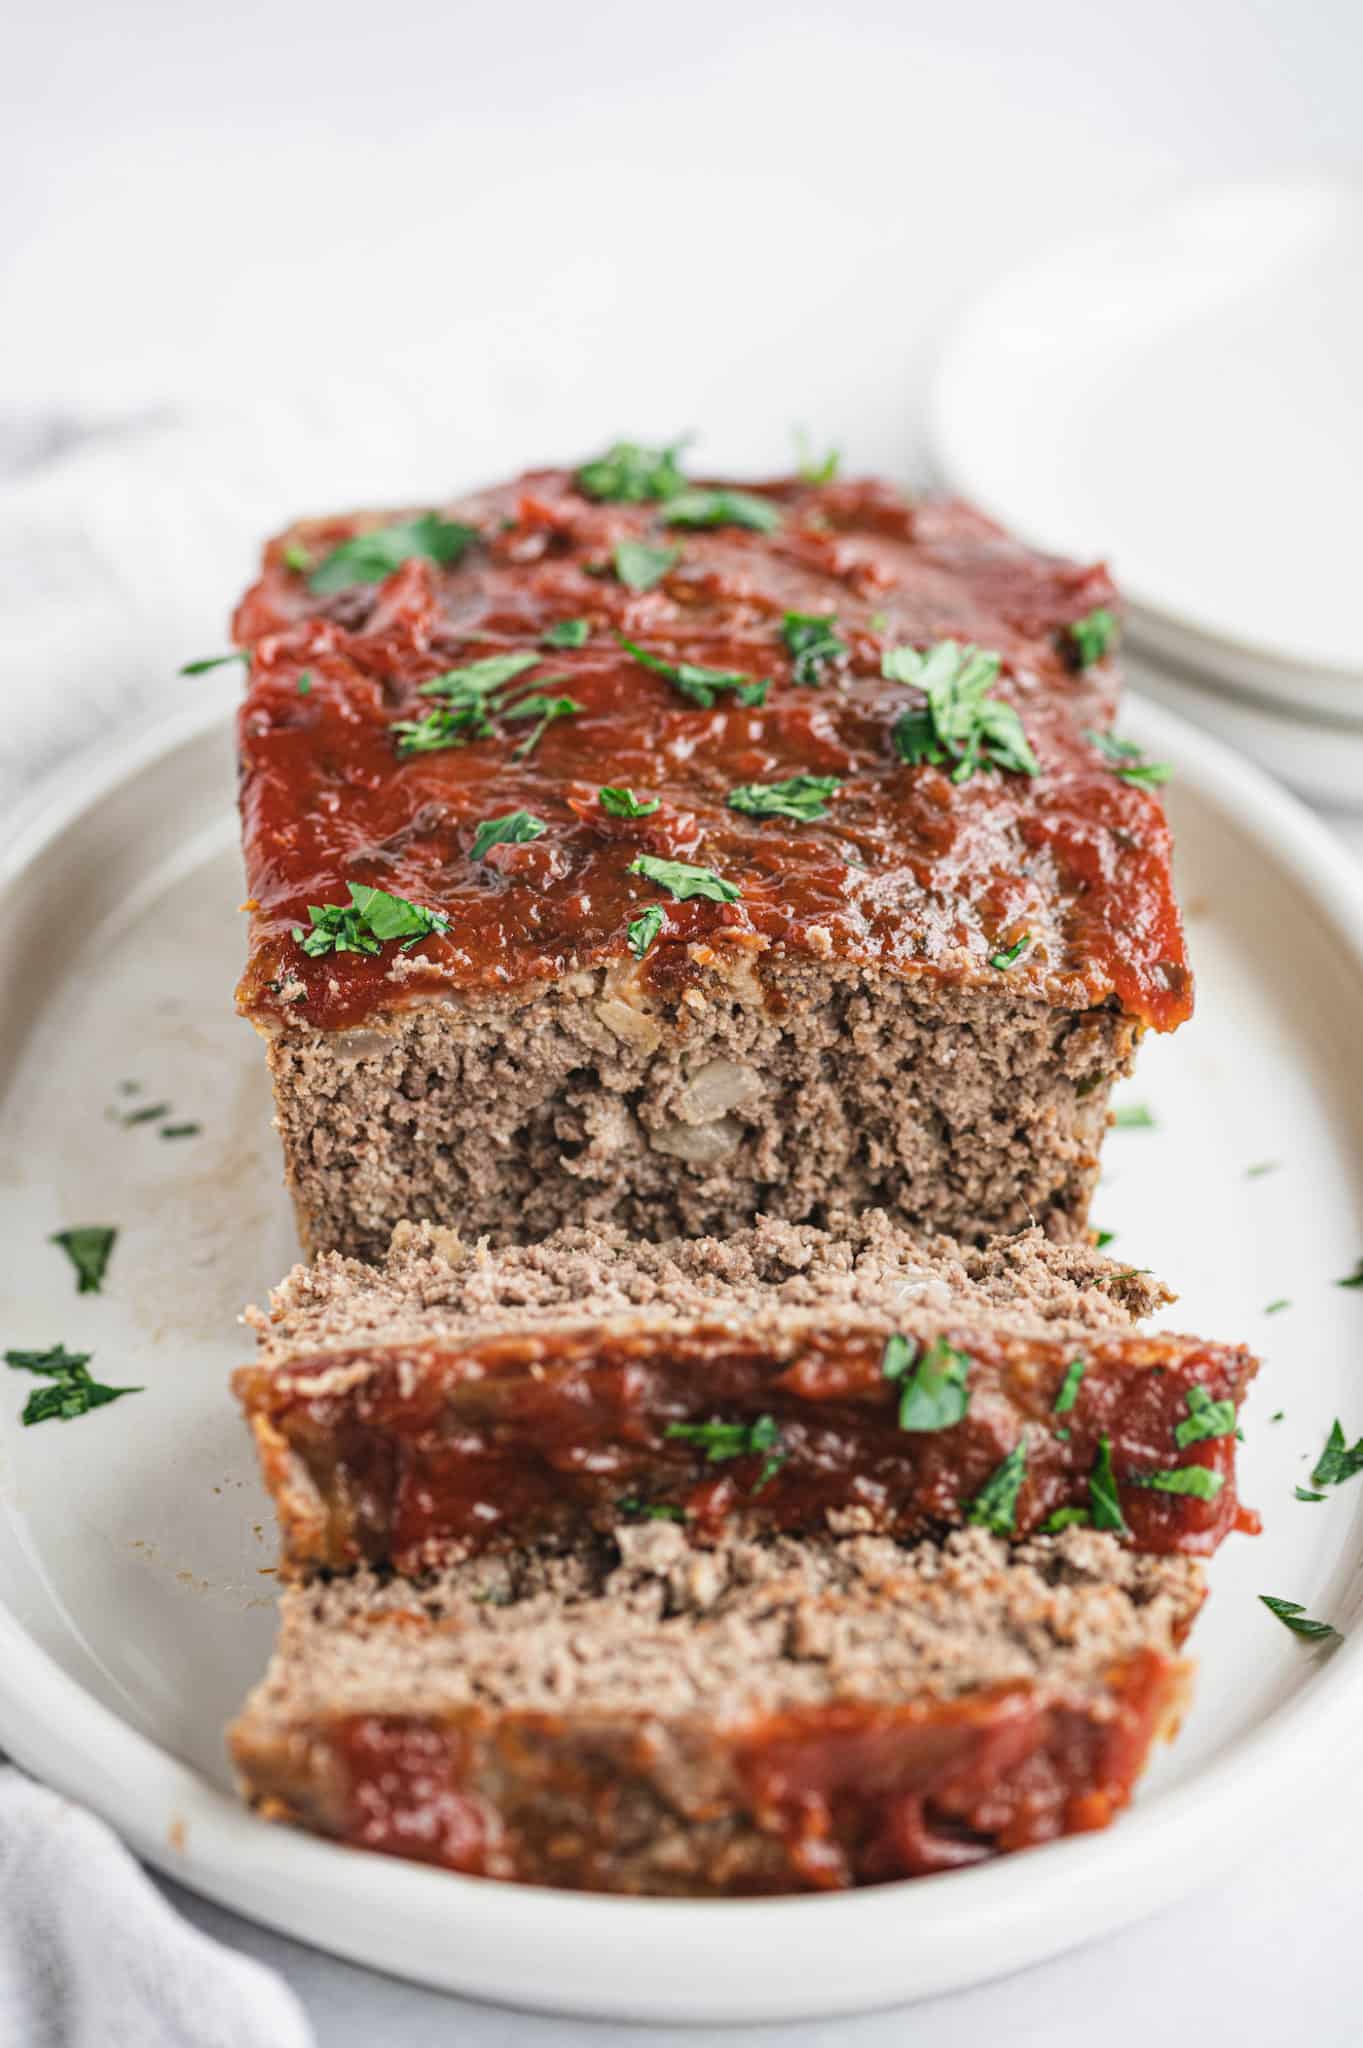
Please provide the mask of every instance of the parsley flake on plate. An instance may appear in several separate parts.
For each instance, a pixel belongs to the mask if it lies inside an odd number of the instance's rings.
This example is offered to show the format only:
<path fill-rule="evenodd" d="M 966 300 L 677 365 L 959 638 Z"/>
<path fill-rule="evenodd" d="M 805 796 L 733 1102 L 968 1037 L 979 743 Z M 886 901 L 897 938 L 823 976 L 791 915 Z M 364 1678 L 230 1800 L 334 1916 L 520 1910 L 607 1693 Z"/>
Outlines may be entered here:
<path fill-rule="evenodd" d="M 301 926 L 293 926 L 292 937 L 306 955 L 317 958 L 332 952 L 379 953 L 382 944 L 392 939 L 402 939 L 401 951 L 409 951 L 422 939 L 434 933 L 448 934 L 449 922 L 445 915 L 374 887 L 349 883 L 350 905 L 310 905 L 308 909 L 312 930 L 305 933 Z"/>
<path fill-rule="evenodd" d="M 1336 1284 L 1343 1288 L 1354 1289 L 1363 1288 L 1363 1258 L 1360 1258 L 1353 1272 L 1347 1276 L 1338 1280 Z"/>
<path fill-rule="evenodd" d="M 67 1229 L 52 1235 L 48 1242 L 58 1245 L 66 1254 L 75 1270 L 78 1293 L 100 1292 L 117 1234 L 116 1226 L 82 1226 Z"/>
<path fill-rule="evenodd" d="M 1258 1595 L 1259 1600 L 1287 1627 L 1299 1636 L 1313 1641 L 1342 1640 L 1341 1633 L 1332 1625 L 1312 1619 L 1306 1615 L 1302 1604 L 1274 1596 Z"/>
<path fill-rule="evenodd" d="M 214 657 L 202 658 L 182 664 L 178 672 L 181 676 L 190 677 L 197 676 L 237 662 L 249 665 L 252 657 L 250 650 L 234 650 L 236 651 Z"/>
<path fill-rule="evenodd" d="M 737 885 L 722 878 L 711 869 L 644 854 L 637 857 L 629 866 L 627 872 L 639 875 L 666 889 L 678 902 L 699 898 L 722 902 L 731 902 L 739 899 L 741 891 Z"/>
<path fill-rule="evenodd" d="M 814 454 L 808 435 L 803 429 L 795 429 L 798 467 L 797 472 L 801 481 L 812 486 L 822 486 L 836 480 L 842 455 L 836 447 L 831 448 L 820 458 Z"/>
<path fill-rule="evenodd" d="M 913 686 L 924 693 L 925 705 L 903 712 L 892 727 L 892 743 L 900 759 L 910 764 L 952 764 L 952 781 L 962 783 L 978 770 L 987 768 L 1035 776 L 1042 772 L 1014 707 L 990 694 L 1003 666 L 999 654 L 947 639 L 921 651 L 908 644 L 886 650 L 882 658 L 882 675 L 888 680 Z"/>
<path fill-rule="evenodd" d="M 1147 1106 L 1143 1104 L 1125 1104 L 1116 1106 L 1111 1114 L 1114 1127 L 1128 1129 L 1150 1129 L 1156 1127 L 1156 1120 Z"/>
<path fill-rule="evenodd" d="M 1335 1418 L 1325 1445 L 1311 1473 L 1312 1484 L 1321 1487 L 1341 1484 L 1363 1471 L 1363 1437 L 1350 1447 L 1347 1443 L 1340 1421 Z"/>
<path fill-rule="evenodd" d="M 736 786 L 729 791 L 727 801 L 729 808 L 756 817 L 780 817 L 802 822 L 812 822 L 827 816 L 826 803 L 842 786 L 837 777 L 800 774 L 782 781 L 765 784 L 756 783 Z"/>
<path fill-rule="evenodd" d="M 91 1354 L 69 1353 L 60 1343 L 44 1352 L 8 1349 L 4 1354 L 5 1365 L 48 1377 L 52 1383 L 31 1393 L 20 1418 L 26 1427 L 51 1419 L 70 1420 L 134 1392 L 144 1391 L 141 1387 L 113 1387 L 94 1380 L 87 1369 Z"/>
<path fill-rule="evenodd" d="M 309 576 L 309 587 L 315 595 L 328 595 L 356 584 L 380 582 L 411 558 L 426 558 L 441 566 L 455 564 L 479 537 L 475 527 L 428 512 L 411 520 L 397 522 L 354 535 L 333 549 Z"/>

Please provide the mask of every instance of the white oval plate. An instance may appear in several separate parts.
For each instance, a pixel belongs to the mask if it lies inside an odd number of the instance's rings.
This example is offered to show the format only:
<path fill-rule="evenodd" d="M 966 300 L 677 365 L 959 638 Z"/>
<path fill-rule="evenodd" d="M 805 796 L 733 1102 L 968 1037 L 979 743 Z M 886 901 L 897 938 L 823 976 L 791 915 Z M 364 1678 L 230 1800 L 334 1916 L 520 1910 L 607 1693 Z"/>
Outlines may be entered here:
<path fill-rule="evenodd" d="M 1085 557 L 1101 546 L 1130 601 L 1133 636 L 1154 653 L 1240 689 L 1363 723 L 1363 650 L 1357 620 L 1358 478 L 1363 469 L 1363 409 L 1357 401 L 1357 365 L 1363 350 L 1363 191 L 1319 180 L 1223 187 L 1182 197 L 1154 218 L 1060 253 L 991 289 L 971 307 L 947 348 L 933 399 L 931 429 L 937 460 L 951 484 L 1040 546 Z"/>
<path fill-rule="evenodd" d="M 29 1379 L 0 1372 L 0 1741 L 22 1764 L 108 1817 L 140 1854 L 209 1896 L 345 1957 L 461 1992 L 556 2011 L 675 2020 L 795 2019 L 943 1992 L 1037 1960 L 1169 1902 L 1263 1837 L 1304 1770 L 1338 1766 L 1360 1723 L 1363 1632 L 1326 1657 L 1289 1635 L 1254 1598 L 1261 1591 L 1292 1598 L 1346 1630 L 1362 1622 L 1363 1486 L 1308 1507 L 1292 1499 L 1337 1412 L 1352 1436 L 1363 1430 L 1363 1294 L 1335 1286 L 1363 1250 L 1363 912 L 1355 879 L 1324 830 L 1257 772 L 1167 714 L 1133 703 L 1127 730 L 1178 768 L 1171 794 L 1200 989 L 1197 1021 L 1170 1041 L 1147 1041 L 1134 1094 L 1152 1106 L 1159 1129 L 1114 1131 L 1096 1221 L 1117 1233 L 1116 1251 L 1165 1274 L 1183 1293 L 1175 1321 L 1263 1347 L 1269 1362 L 1247 1409 L 1243 1491 L 1266 1515 L 1262 1539 L 1232 1538 L 1214 1565 L 1214 1595 L 1193 1640 L 1203 1668 L 1191 1718 L 1116 1829 L 957 1875 L 834 1897 L 724 1903 L 621 1901 L 495 1885 L 339 1848 L 257 1821 L 233 1801 L 220 1730 L 264 1665 L 271 1639 L 271 1516 L 224 1382 L 249 1347 L 234 1317 L 282 1273 L 294 1255 L 257 1040 L 230 1005 L 244 938 L 225 691 L 211 710 L 143 736 L 117 759 L 71 777 L 59 807 L 24 826 L 7 859 L 0 939 L 0 1178 L 3 1345 L 91 1350 L 97 1374 L 146 1389 L 75 1423 L 19 1427 Z M 80 1296 L 49 1232 L 83 1222 L 120 1228 L 103 1294 Z M 105 1114 L 164 1099 L 203 1135 L 174 1142 Z"/>

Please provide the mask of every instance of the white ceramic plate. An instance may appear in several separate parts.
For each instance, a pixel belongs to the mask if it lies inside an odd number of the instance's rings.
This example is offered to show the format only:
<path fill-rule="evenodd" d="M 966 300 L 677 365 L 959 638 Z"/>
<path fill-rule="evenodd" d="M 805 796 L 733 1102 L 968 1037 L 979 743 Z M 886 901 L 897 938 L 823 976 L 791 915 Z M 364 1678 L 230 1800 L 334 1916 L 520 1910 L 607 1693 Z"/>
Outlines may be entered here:
<path fill-rule="evenodd" d="M 1214 1565 L 1214 1596 L 1194 1638 L 1203 1673 L 1191 1719 L 1117 1829 L 965 1873 L 840 1897 L 724 1903 L 618 1901 L 498 1886 L 338 1848 L 255 1821 L 232 1800 L 220 1729 L 264 1664 L 271 1638 L 271 1518 L 224 1380 L 248 1347 L 234 1316 L 284 1271 L 293 1254 L 258 1044 L 229 1001 L 244 941 L 225 691 L 210 711 L 154 733 L 69 784 L 59 808 L 27 823 L 8 855 L 0 930 L 0 1175 L 3 1344 L 92 1350 L 97 1373 L 147 1390 L 73 1423 L 19 1428 L 28 1378 L 0 1372 L 0 1740 L 23 1764 L 106 1815 L 141 1854 L 216 1899 L 348 1958 L 473 1994 L 560 2011 L 665 2019 L 790 2019 L 942 1992 L 1021 1966 L 1156 1908 L 1267 1839 L 1303 1771 L 1334 1769 L 1363 1719 L 1363 1485 L 1309 1507 L 1292 1499 L 1334 1416 L 1363 1432 L 1363 1294 L 1334 1286 L 1363 1250 L 1363 911 L 1355 878 L 1324 831 L 1258 773 L 1166 714 L 1133 704 L 1127 729 L 1178 769 L 1171 796 L 1200 987 L 1198 1019 L 1173 1040 L 1147 1042 L 1134 1093 L 1154 1108 L 1158 1130 L 1113 1132 L 1097 1215 L 1123 1256 L 1158 1269 L 1183 1291 L 1177 1321 L 1263 1347 L 1269 1361 L 1247 1411 L 1243 1491 L 1266 1515 L 1262 1539 L 1232 1538 Z M 120 1228 L 103 1294 L 79 1296 L 50 1231 L 88 1222 Z M 1296 1599 L 1356 1636 L 1324 1658 L 1287 1633 L 1254 1598 L 1260 1591 Z M 105 1113 L 163 1099 L 204 1132 L 173 1143 Z"/>
<path fill-rule="evenodd" d="M 1363 351 L 1363 191 L 1315 180 L 1227 187 L 1182 198 L 1154 218 L 1061 253 L 989 290 L 970 310 L 946 351 L 931 410 L 936 458 L 952 484 L 1039 545 L 1086 557 L 1101 547 L 1131 601 L 1132 634 L 1151 651 L 1236 689 L 1363 724 L 1363 647 L 1357 619 L 1358 478 L 1363 469 L 1363 407 L 1358 403 L 1357 366 Z"/>

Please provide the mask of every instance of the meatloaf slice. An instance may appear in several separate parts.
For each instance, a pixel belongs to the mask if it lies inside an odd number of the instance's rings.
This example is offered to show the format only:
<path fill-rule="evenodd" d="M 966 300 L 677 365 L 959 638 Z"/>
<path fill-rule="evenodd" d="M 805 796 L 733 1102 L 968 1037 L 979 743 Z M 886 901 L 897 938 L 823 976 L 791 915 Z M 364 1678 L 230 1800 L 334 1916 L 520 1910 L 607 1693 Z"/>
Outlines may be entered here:
<path fill-rule="evenodd" d="M 1105 741 L 1116 707 L 1114 592 L 1105 572 L 1030 553 L 960 504 L 911 504 L 876 482 L 683 488 L 673 463 L 639 476 L 616 463 L 529 475 L 435 514 L 312 521 L 273 542 L 235 626 L 252 664 L 240 725 L 241 801 L 253 938 L 238 1003 L 267 1040 L 287 1169 L 305 1247 L 380 1258 L 396 1221 L 413 1216 L 513 1242 L 574 1222 L 614 1221 L 643 1237 L 726 1232 L 764 1213 L 820 1222 L 835 1208 L 880 1203 L 914 1226 L 968 1237 L 1040 1223 L 1057 1238 L 1082 1234 L 1114 1077 L 1126 1071 L 1143 1028 L 1171 1029 L 1190 1012 L 1191 990 L 1159 797 Z"/>
<path fill-rule="evenodd" d="M 1077 1530 L 1012 1551 L 978 1529 L 912 1550 L 878 1537 L 816 1542 L 735 1540 L 698 1552 L 674 1526 L 622 1527 L 587 1552 L 490 1554 L 420 1581 L 359 1574 L 285 1590 L 276 1657 L 229 1736 L 244 1791 L 266 1813 L 349 1843 L 481 1875 L 599 1891 L 691 1895 L 826 1889 L 948 1870 L 1107 1823 L 1128 1799 L 1155 1735 L 1173 1732 L 1189 1673 L 1176 1654 L 1204 1596 L 1199 1566 L 1189 1559 L 1136 1557 L 1109 1535 Z"/>
<path fill-rule="evenodd" d="M 1210 1552 L 1236 1521 L 1235 1416 L 1256 1364 L 1243 1348 L 1136 1330 L 1132 1320 L 1164 1291 L 1091 1251 L 1056 1246 L 1038 1232 L 978 1250 L 914 1239 L 882 1213 L 840 1218 L 835 1232 L 768 1221 L 728 1239 L 634 1244 L 615 1231 L 565 1230 L 538 1246 L 489 1253 L 425 1225 L 400 1228 L 383 1269 L 329 1255 L 289 1276 L 259 1325 L 260 1359 L 235 1377 L 283 1523 L 285 1570 L 386 1562 L 407 1573 L 442 1565 L 492 1543 L 565 1542 L 630 1515 L 684 1522 L 699 1542 L 716 1542 L 728 1528 L 815 1532 L 847 1525 L 915 1538 L 971 1521 L 1014 1536 L 1077 1520 L 1125 1532 L 1143 1549 Z"/>

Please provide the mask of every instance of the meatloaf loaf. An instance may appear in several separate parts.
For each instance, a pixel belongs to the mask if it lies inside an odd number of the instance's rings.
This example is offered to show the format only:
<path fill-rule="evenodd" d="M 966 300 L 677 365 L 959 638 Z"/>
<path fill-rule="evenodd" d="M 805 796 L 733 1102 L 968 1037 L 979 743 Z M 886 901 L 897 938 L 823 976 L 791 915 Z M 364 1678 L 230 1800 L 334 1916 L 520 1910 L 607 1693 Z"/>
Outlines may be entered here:
<path fill-rule="evenodd" d="M 967 1236 L 1040 1224 L 1057 1239 L 1082 1234 L 1113 1077 L 1127 1071 L 1140 1032 L 1182 1022 L 1192 997 L 1155 769 L 1113 740 L 1115 595 L 1105 571 L 1030 553 L 960 503 L 910 503 L 880 482 L 688 484 L 672 452 L 622 448 L 575 471 L 543 470 L 436 511 L 305 521 L 275 540 L 234 624 L 251 669 L 240 725 L 241 799 L 253 935 L 239 1005 L 267 1039 L 288 1175 L 306 1248 L 379 1258 L 399 1219 L 429 1219 L 503 1242 L 545 1236 L 563 1223 L 613 1221 L 642 1237 L 725 1232 L 766 1213 L 819 1222 L 834 1208 L 879 1203 L 913 1226 Z"/>
<path fill-rule="evenodd" d="M 624 1526 L 589 1550 L 559 1556 L 528 1549 L 483 1557 L 418 1581 L 361 1573 L 285 1591 L 281 1639 L 271 1668 L 231 1733 L 242 1786 L 264 1813 L 360 1846 L 483 1875 L 601 1891 L 693 1895 L 826 1889 L 953 1869 L 1104 1823 L 1126 1802 L 1155 1735 L 1172 1731 L 1187 1677 L 1177 1651 L 1203 1597 L 1200 1567 L 1188 1558 L 1135 1556 L 1111 1536 L 1078 1529 L 1012 1551 L 977 1529 L 913 1550 L 876 1536 L 815 1542 L 733 1540 L 701 1552 L 672 1525 Z"/>
<path fill-rule="evenodd" d="M 426 1225 L 401 1227 L 382 1269 L 330 1255 L 294 1271 L 258 1321 L 260 1356 L 235 1378 L 281 1515 L 286 1570 L 385 1562 L 406 1573 L 444 1565 L 490 1544 L 564 1542 L 630 1517 L 683 1522 L 697 1542 L 716 1543 L 729 1529 L 818 1533 L 837 1521 L 906 1538 L 939 1533 L 965 1520 L 1011 1536 L 1082 1521 L 1127 1535 L 1143 1550 L 1210 1552 L 1236 1522 L 1235 1416 L 1256 1364 L 1243 1348 L 1136 1330 L 1133 1318 L 1163 1296 L 1157 1285 L 1085 1248 L 1055 1246 L 1038 1231 L 982 1249 L 915 1240 L 882 1213 L 838 1218 L 833 1233 L 768 1220 L 729 1239 L 634 1244 L 612 1229 L 564 1230 L 538 1246 L 490 1252 Z"/>

